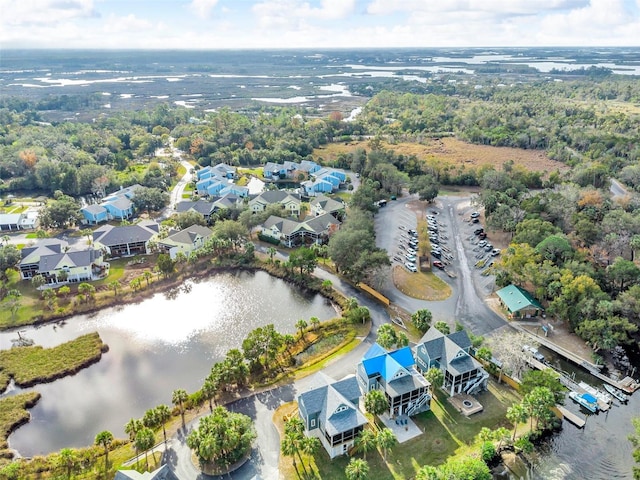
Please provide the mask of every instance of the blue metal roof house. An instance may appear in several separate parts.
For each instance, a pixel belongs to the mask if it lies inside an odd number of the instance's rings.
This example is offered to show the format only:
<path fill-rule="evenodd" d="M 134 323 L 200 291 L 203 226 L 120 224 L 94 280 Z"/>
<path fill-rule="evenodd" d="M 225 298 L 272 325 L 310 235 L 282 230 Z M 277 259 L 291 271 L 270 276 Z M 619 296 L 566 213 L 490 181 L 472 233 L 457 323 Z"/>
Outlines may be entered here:
<path fill-rule="evenodd" d="M 416 363 L 410 348 L 405 347 L 389 352 L 375 342 L 365 354 L 356 369 L 356 377 L 360 388 L 364 394 L 374 389 L 378 389 L 384 392 L 390 407 L 389 412 L 390 416 L 406 415 L 410 416 L 430 409 L 431 396 L 430 391 L 430 384 L 418 371 L 415 367 Z"/>

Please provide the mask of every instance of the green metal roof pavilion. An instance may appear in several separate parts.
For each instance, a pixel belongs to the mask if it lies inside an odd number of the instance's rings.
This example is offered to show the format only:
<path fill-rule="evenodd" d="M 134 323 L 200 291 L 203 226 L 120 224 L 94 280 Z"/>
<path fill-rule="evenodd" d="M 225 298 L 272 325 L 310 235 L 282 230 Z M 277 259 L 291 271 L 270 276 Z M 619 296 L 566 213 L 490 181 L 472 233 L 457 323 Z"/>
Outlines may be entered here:
<path fill-rule="evenodd" d="M 544 310 L 538 301 L 527 291 L 513 284 L 499 290 L 496 292 L 499 298 L 509 311 L 511 313 L 515 313 L 521 310 L 529 308 L 533 308 L 541 310 Z"/>

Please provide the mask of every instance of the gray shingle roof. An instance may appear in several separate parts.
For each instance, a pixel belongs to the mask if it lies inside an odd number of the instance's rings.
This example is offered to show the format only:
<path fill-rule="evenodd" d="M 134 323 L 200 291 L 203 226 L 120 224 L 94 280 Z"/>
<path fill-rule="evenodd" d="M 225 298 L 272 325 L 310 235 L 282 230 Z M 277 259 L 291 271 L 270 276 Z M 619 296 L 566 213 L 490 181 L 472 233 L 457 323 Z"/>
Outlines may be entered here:
<path fill-rule="evenodd" d="M 67 242 L 56 239 L 41 239 L 36 245 L 29 247 L 24 247 L 21 251 L 22 259 L 20 264 L 31 264 L 38 263 L 42 256 L 56 254 L 62 252 L 63 248 L 67 246 Z"/>
<path fill-rule="evenodd" d="M 455 332 L 446 336 L 435 328 L 431 327 L 425 334 L 415 348 L 419 349 L 424 346 L 431 360 L 435 360 L 439 361 L 440 365 L 445 368 L 453 374 L 458 375 L 482 367 L 478 362 L 466 353 L 466 349 L 471 345 L 471 341 L 465 331 Z"/>
<path fill-rule="evenodd" d="M 173 243 L 188 244 L 193 244 L 198 235 L 206 238 L 212 234 L 212 230 L 206 227 L 198 225 L 193 225 L 167 237 L 167 240 L 169 240 Z"/>
<path fill-rule="evenodd" d="M 82 208 L 81 211 L 85 211 L 94 215 L 105 212 L 106 211 L 105 207 L 99 204 L 92 204 L 91 205 L 87 205 L 87 206 Z"/>
<path fill-rule="evenodd" d="M 133 470 L 121 470 L 117 471 L 114 480 L 179 480 L 177 476 L 170 470 L 168 465 L 163 465 L 154 471 L 141 473 Z"/>
<path fill-rule="evenodd" d="M 320 421 L 326 432 L 332 436 L 367 423 L 367 419 L 351 401 L 359 399 L 360 391 L 355 376 L 350 376 L 338 382 L 334 382 L 324 374 L 320 374 L 313 379 L 321 385 L 298 396 L 298 403 L 303 416 L 308 417 L 319 413 Z M 342 411 L 335 411 L 342 406 L 347 408 Z"/>
<path fill-rule="evenodd" d="M 114 227 L 116 226 L 106 225 L 94 231 L 94 241 L 106 246 L 118 245 L 137 242 L 145 242 L 151 239 L 157 232 L 153 230 L 153 226 L 133 225 Z"/>
<path fill-rule="evenodd" d="M 99 250 L 91 249 L 76 251 L 71 251 L 64 253 L 59 253 L 40 257 L 39 268 L 39 272 L 48 272 L 64 266 L 71 267 L 76 267 L 89 266 L 103 254 Z"/>
<path fill-rule="evenodd" d="M 321 233 L 325 231 L 332 225 L 340 225 L 339 221 L 329 213 L 325 213 L 325 214 L 305 220 L 304 224 L 310 229 L 316 233 Z"/>
<path fill-rule="evenodd" d="M 345 208 L 344 203 L 331 198 L 324 195 L 320 195 L 311 200 L 310 205 L 313 207 L 317 205 L 321 207 L 326 213 L 330 213 L 338 211 Z"/>
<path fill-rule="evenodd" d="M 193 210 L 203 215 L 204 216 L 208 216 L 211 212 L 213 208 L 214 204 L 210 202 L 203 200 L 196 201 L 183 201 L 176 204 L 176 211 L 179 213 L 185 212 L 191 210 Z"/>
<path fill-rule="evenodd" d="M 295 231 L 300 225 L 298 222 L 289 219 L 285 219 L 277 216 L 272 215 L 267 219 L 262 227 L 270 229 L 274 226 L 284 235 L 289 235 Z"/>

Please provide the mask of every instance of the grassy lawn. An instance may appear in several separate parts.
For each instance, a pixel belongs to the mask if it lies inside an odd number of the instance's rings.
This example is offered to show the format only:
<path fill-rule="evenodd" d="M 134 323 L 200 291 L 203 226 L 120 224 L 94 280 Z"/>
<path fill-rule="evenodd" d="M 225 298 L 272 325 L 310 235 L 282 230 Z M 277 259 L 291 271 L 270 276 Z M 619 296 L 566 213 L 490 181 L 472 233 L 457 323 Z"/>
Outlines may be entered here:
<path fill-rule="evenodd" d="M 489 391 L 481 394 L 476 397 L 484 407 L 483 411 L 468 418 L 458 412 L 448 401 L 445 392 L 439 392 L 437 398 L 432 401 L 432 410 L 412 417 L 424 434 L 394 447 L 387 457 L 385 462 L 380 452 L 376 451 L 368 453 L 367 458 L 370 469 L 369 477 L 377 480 L 396 480 L 413 478 L 419 468 L 426 464 L 436 466 L 445 462 L 450 456 L 477 454 L 480 448 L 475 444 L 475 437 L 484 426 L 493 429 L 503 426 L 511 430 L 512 425 L 504 418 L 507 408 L 521 399 L 508 387 L 490 382 Z M 349 460 L 347 455 L 331 460 L 322 447 L 314 457 L 302 455 L 306 468 L 314 471 L 317 478 L 324 479 L 344 478 L 344 472 Z M 282 438 L 285 416 L 297 415 L 297 404 L 293 402 L 281 406 L 274 414 L 273 421 Z M 297 478 L 291 457 L 281 455 L 279 467 L 281 478 Z M 302 468 L 298 465 L 301 477 Z M 355 453 L 359 458 L 363 455 Z"/>
<path fill-rule="evenodd" d="M 8 447 L 7 442 L 7 438 L 11 430 L 22 423 L 29 420 L 30 415 L 27 409 L 33 407 L 40 398 L 40 394 L 36 392 L 30 392 L 11 396 L 0 399 L 0 453 Z"/>
<path fill-rule="evenodd" d="M 56 347 L 46 349 L 40 346 L 17 347 L 0 351 L 0 369 L 9 376 L 13 377 L 18 386 L 28 386 L 53 380 L 74 373 L 99 360 L 103 352 L 108 348 L 102 341 L 97 332 L 79 337 Z M 7 385 L 0 385 L 0 391 L 5 389 Z"/>
<path fill-rule="evenodd" d="M 241 174 L 248 175 L 252 175 L 260 179 L 264 179 L 263 172 L 263 167 L 258 167 L 254 168 L 238 168 L 238 173 Z"/>
<path fill-rule="evenodd" d="M 447 298 L 451 295 L 451 288 L 443 281 L 434 274 L 430 272 L 421 272 L 413 273 L 408 271 L 403 267 L 396 264 L 393 268 L 393 278 L 394 284 L 403 294 L 419 299 L 433 301 L 443 300 Z"/>

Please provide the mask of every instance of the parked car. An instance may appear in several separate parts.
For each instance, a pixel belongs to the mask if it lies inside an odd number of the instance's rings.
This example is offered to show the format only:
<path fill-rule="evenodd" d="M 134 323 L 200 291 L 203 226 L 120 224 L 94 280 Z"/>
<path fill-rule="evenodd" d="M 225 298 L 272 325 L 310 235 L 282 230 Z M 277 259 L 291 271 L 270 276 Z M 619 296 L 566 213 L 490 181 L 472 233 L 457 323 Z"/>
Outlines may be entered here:
<path fill-rule="evenodd" d="M 414 257 L 417 253 L 417 251 L 411 248 L 407 248 L 406 252 L 410 255 L 414 255 Z"/>
<path fill-rule="evenodd" d="M 484 247 L 487 243 L 487 241 L 485 240 L 481 240 L 478 244 L 479 247 Z"/>
<path fill-rule="evenodd" d="M 408 233 L 411 235 L 417 235 L 417 231 L 412 229 L 411 229 L 407 231 L 409 232 Z"/>
<path fill-rule="evenodd" d="M 479 218 L 480 214 L 479 212 L 475 211 L 473 212 L 472 212 L 470 216 L 472 217 L 470 218 L 476 219 L 474 218 Z"/>
<path fill-rule="evenodd" d="M 432 262 L 432 265 L 442 270 L 444 269 L 444 265 L 441 261 L 437 260 L 436 260 Z"/>
<path fill-rule="evenodd" d="M 494 249 L 491 251 L 491 255 L 495 257 L 496 256 L 498 256 L 501 252 L 501 250 L 499 249 Z"/>
<path fill-rule="evenodd" d="M 406 257 L 405 258 L 408 262 L 415 263 L 416 259 L 416 257 L 417 256 L 408 254 L 404 256 Z"/>
<path fill-rule="evenodd" d="M 412 263 L 407 262 L 406 261 L 405 266 L 409 271 L 416 273 L 417 271 L 417 267 Z"/>
<path fill-rule="evenodd" d="M 484 232 L 484 229 L 482 228 L 476 228 L 478 229 L 474 230 L 474 234 L 477 235 L 478 235 Z"/>
<path fill-rule="evenodd" d="M 475 224 L 479 223 L 479 218 L 474 218 L 470 221 L 473 221 L 471 222 Z"/>
<path fill-rule="evenodd" d="M 432 249 L 431 254 L 431 255 L 435 257 L 436 258 L 441 258 L 441 252 L 437 251 L 433 251 Z"/>
<path fill-rule="evenodd" d="M 481 239 L 486 239 L 487 235 L 484 231 L 477 236 Z"/>
<path fill-rule="evenodd" d="M 493 245 L 489 243 L 487 243 L 484 248 L 485 250 L 485 251 L 489 252 L 493 250 Z"/>

